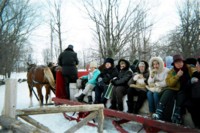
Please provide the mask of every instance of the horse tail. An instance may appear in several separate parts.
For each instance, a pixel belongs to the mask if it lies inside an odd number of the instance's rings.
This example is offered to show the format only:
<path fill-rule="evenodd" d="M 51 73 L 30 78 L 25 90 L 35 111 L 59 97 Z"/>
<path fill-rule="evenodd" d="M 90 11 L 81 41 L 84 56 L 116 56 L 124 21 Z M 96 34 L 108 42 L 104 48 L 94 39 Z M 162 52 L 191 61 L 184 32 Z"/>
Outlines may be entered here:
<path fill-rule="evenodd" d="M 44 75 L 45 77 L 48 81 L 51 87 L 55 89 L 55 80 L 51 71 L 50 68 L 46 67 L 44 69 Z"/>

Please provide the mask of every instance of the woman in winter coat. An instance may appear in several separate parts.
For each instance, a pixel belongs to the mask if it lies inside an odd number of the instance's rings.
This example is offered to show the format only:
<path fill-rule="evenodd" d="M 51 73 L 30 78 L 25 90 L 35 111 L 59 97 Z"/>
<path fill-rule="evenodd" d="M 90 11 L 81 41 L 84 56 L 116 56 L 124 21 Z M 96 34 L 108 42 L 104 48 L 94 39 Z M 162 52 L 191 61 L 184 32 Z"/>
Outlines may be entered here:
<path fill-rule="evenodd" d="M 186 101 L 186 106 L 191 115 L 193 121 L 196 128 L 200 128 L 200 107 L 199 109 L 200 101 L 200 58 L 198 58 L 196 63 L 196 67 L 197 71 L 192 74 L 192 77 L 189 83 L 190 87 L 189 89 L 189 93 L 188 93 L 189 95 L 187 103 Z"/>
<path fill-rule="evenodd" d="M 131 113 L 138 114 L 139 111 L 147 97 L 146 90 L 147 81 L 149 76 L 149 66 L 147 62 L 145 61 L 140 61 L 136 67 L 136 72 L 134 73 L 132 78 L 128 81 L 129 87 L 127 92 L 127 96 L 128 102 L 127 100 L 128 109 L 128 113 Z M 138 96 L 137 101 L 134 101 L 134 96 Z"/>
<path fill-rule="evenodd" d="M 107 90 L 109 84 L 111 80 L 115 77 L 117 77 L 118 71 L 114 66 L 114 60 L 111 58 L 106 58 L 104 63 L 103 66 L 103 67 L 100 74 L 97 79 L 97 84 L 94 89 L 95 89 L 95 100 L 94 102 L 95 104 L 102 103 L 105 105 L 106 105 L 107 100 L 104 96 Z"/>
<path fill-rule="evenodd" d="M 168 72 L 166 80 L 167 87 L 163 92 L 160 99 L 159 103 L 157 107 L 156 112 L 157 113 L 153 114 L 153 119 L 159 120 L 163 120 L 165 112 L 166 106 L 169 102 L 172 99 L 176 99 L 176 103 L 174 111 L 172 115 L 171 119 L 173 123 L 182 124 L 182 114 L 181 110 L 186 100 L 186 90 L 189 89 L 188 84 L 189 80 L 190 81 L 192 74 L 195 70 L 190 66 L 185 63 L 183 58 L 182 56 L 178 54 L 173 56 L 173 61 L 172 65 L 175 66 Z"/>
<path fill-rule="evenodd" d="M 130 63 L 126 60 L 124 59 L 120 59 L 117 66 L 116 66 L 118 70 L 118 74 L 117 77 L 111 80 L 112 85 L 114 86 L 112 92 L 111 100 L 111 104 L 110 109 L 113 109 L 123 111 L 123 99 L 124 95 L 126 95 L 127 94 L 128 84 L 127 85 L 128 82 L 132 76 L 132 72 L 129 67 L 130 67 Z"/>
<path fill-rule="evenodd" d="M 159 102 L 160 97 L 160 93 L 163 89 L 163 88 L 167 86 L 165 81 L 167 76 L 167 74 L 169 70 L 168 68 L 164 67 L 164 62 L 161 57 L 152 57 L 150 60 L 149 64 L 150 68 L 150 77 L 149 75 L 147 90 L 148 88 L 147 95 L 147 100 L 148 98 L 150 117 L 151 117 L 154 112 L 155 114 L 155 111 Z"/>

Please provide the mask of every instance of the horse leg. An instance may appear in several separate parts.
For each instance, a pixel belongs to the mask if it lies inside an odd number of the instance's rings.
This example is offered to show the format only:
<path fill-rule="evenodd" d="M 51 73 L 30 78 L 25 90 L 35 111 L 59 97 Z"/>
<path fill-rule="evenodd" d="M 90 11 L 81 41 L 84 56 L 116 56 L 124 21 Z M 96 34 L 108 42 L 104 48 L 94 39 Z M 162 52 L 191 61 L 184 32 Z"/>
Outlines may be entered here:
<path fill-rule="evenodd" d="M 33 87 L 29 85 L 28 84 L 29 90 L 29 96 L 30 100 L 29 107 L 32 107 L 33 106 L 32 95 L 32 91 Z"/>
<path fill-rule="evenodd" d="M 43 104 L 43 100 L 42 87 L 44 87 L 40 85 L 35 88 L 37 88 L 37 92 L 39 97 L 39 103 L 41 107 Z"/>
<path fill-rule="evenodd" d="M 45 86 L 46 90 L 46 96 L 45 94 L 46 105 L 48 103 L 52 103 L 51 96 L 51 92 L 50 85 L 47 85 Z"/>

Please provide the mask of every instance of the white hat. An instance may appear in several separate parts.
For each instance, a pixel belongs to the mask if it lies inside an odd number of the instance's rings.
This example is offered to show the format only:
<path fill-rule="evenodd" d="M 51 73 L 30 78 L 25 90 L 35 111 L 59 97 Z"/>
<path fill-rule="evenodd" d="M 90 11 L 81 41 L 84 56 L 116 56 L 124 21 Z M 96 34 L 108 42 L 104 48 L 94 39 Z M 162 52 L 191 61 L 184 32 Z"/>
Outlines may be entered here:
<path fill-rule="evenodd" d="M 145 63 L 143 62 L 141 62 L 137 65 L 140 66 L 145 66 Z"/>
<path fill-rule="evenodd" d="M 92 61 L 91 63 L 90 61 L 90 67 L 94 67 L 97 68 L 97 62 L 96 61 Z"/>

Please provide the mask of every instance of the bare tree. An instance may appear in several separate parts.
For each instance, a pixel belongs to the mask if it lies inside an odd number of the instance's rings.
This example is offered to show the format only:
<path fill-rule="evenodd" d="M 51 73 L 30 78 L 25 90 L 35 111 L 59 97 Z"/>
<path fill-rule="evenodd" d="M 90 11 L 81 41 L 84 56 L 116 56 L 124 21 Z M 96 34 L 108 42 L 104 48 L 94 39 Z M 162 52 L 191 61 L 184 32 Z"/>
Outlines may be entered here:
<path fill-rule="evenodd" d="M 142 4 L 141 2 L 137 3 L 134 1 L 135 3 L 131 0 L 127 3 L 127 7 L 123 8 L 119 5 L 123 4 L 118 0 L 106 0 L 108 1 L 100 0 L 99 1 L 93 0 L 86 0 L 88 1 L 83 1 L 84 5 L 85 8 L 90 19 L 94 22 L 96 27 L 93 30 L 95 34 L 95 39 L 98 41 L 96 42 L 98 45 L 98 49 L 93 49 L 93 51 L 100 57 L 95 57 L 98 58 L 104 58 L 108 57 L 117 58 L 115 59 L 120 58 L 128 56 L 126 51 L 134 36 L 135 38 L 136 34 L 137 33 L 144 29 L 142 28 L 147 28 L 145 27 L 137 27 L 138 23 L 144 22 L 143 20 L 145 15 L 144 15 L 146 11 L 141 9 Z M 133 47 L 135 46 L 130 45 Z"/>
<path fill-rule="evenodd" d="M 47 48 L 48 49 L 44 49 L 43 52 L 44 61 L 47 65 L 49 62 L 52 62 L 51 57 L 51 50 Z"/>
<path fill-rule="evenodd" d="M 158 42 L 154 47 L 154 52 L 152 53 L 155 53 L 155 51 L 163 55 L 174 55 L 175 53 L 179 53 L 183 55 L 186 58 L 191 57 L 195 57 L 199 56 L 200 44 L 200 16 L 199 9 L 200 9 L 199 5 L 199 1 L 193 0 L 187 0 L 181 5 L 177 6 L 180 23 L 174 30 L 170 31 L 167 35 L 160 38 Z"/>
<path fill-rule="evenodd" d="M 187 0 L 184 4 L 178 7 L 178 11 L 180 19 L 180 23 L 181 22 L 179 26 L 169 34 L 169 38 L 171 41 L 169 45 L 170 45 L 170 49 L 174 50 L 173 51 L 181 53 L 185 58 L 190 57 L 194 57 L 199 55 L 200 45 L 200 38 L 199 40 L 200 32 L 200 18 L 199 9 L 200 9 L 199 5 L 199 1 L 191 0 Z"/>
<path fill-rule="evenodd" d="M 29 0 L 11 0 L 7 1 L 3 0 L 1 4 L 0 29 L 0 41 L 1 39 L 0 46 L 0 57 L 2 63 L 1 64 L 1 73 L 10 77 L 11 72 L 15 63 L 19 60 L 20 56 L 22 56 L 25 42 L 26 42 L 30 32 L 31 31 L 35 28 L 34 22 L 35 10 L 32 9 L 29 3 Z"/>
<path fill-rule="evenodd" d="M 59 46 L 58 48 L 56 44 L 54 48 L 55 54 L 54 52 L 54 57 L 56 60 L 56 62 L 60 54 L 60 51 Z"/>
<path fill-rule="evenodd" d="M 0 7 L 0 14 L 2 17 L 2 14 L 7 2 L 9 1 L 7 0 L 3 0 L 2 2 L 1 0 Z"/>
<path fill-rule="evenodd" d="M 61 25 L 62 27 L 61 22 L 61 7 L 62 3 L 61 0 L 55 0 L 51 1 L 47 0 L 48 6 L 49 6 L 48 8 L 50 15 L 51 24 L 50 25 L 51 29 L 55 31 L 57 33 L 59 44 L 60 50 L 60 54 L 62 51 L 62 36 Z"/>
<path fill-rule="evenodd" d="M 149 59 L 151 54 L 150 55 L 151 48 L 150 44 L 151 32 L 151 28 L 153 25 L 153 23 L 149 21 L 148 23 L 147 18 L 147 9 L 140 9 L 143 10 L 139 12 L 142 12 L 138 14 L 139 16 L 137 17 L 141 19 L 139 22 L 138 21 L 134 27 L 135 33 L 135 35 L 131 37 L 130 46 L 130 50 L 129 48 L 130 54 L 130 60 L 133 61 L 136 59 L 143 60 L 147 60 Z M 145 8 L 144 6 L 143 8 Z"/>

